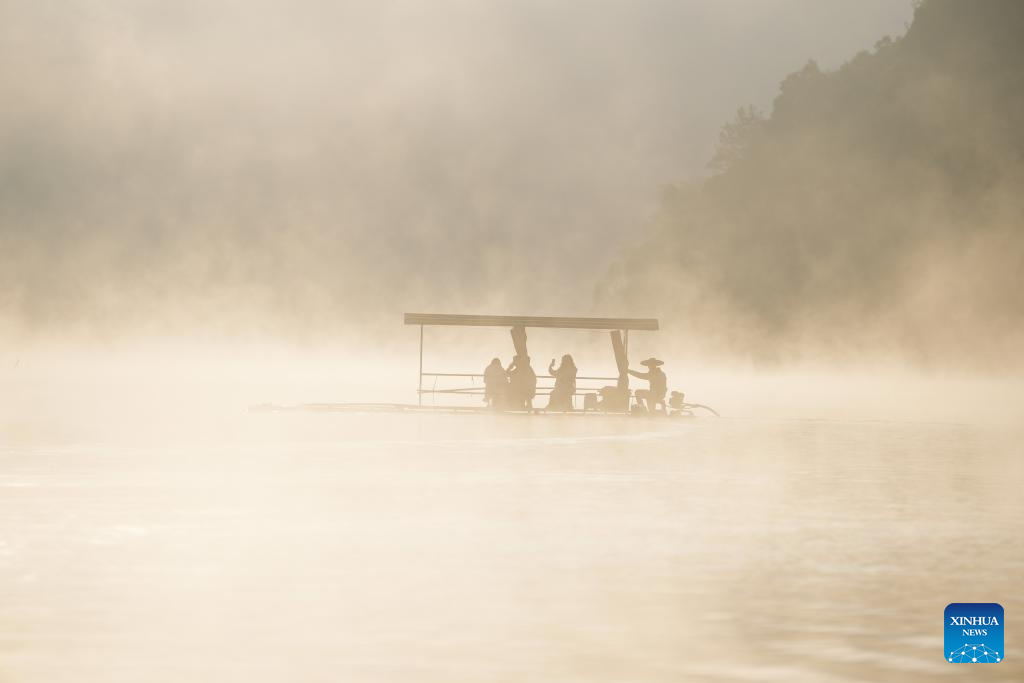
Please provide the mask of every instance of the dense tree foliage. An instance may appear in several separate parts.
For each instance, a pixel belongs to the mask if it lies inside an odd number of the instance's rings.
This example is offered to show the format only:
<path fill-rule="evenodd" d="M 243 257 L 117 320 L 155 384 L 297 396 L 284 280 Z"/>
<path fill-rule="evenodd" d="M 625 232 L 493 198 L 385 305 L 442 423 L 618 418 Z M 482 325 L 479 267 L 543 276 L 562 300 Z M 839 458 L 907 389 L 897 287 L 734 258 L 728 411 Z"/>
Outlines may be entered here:
<path fill-rule="evenodd" d="M 752 108 L 741 109 L 736 120 L 725 127 L 711 167 L 716 173 L 696 185 L 670 190 L 656 219 L 653 239 L 623 261 L 600 290 L 606 300 L 656 309 L 672 325 L 720 347 L 782 358 L 826 347 L 836 352 L 889 348 L 930 360 L 965 358 L 1002 363 L 1016 352 L 1024 317 L 1024 25 L 1024 3 L 1014 0 L 926 0 L 918 4 L 913 22 L 903 38 L 882 40 L 834 72 L 824 72 L 813 62 L 784 79 L 770 116 L 762 117 Z"/>

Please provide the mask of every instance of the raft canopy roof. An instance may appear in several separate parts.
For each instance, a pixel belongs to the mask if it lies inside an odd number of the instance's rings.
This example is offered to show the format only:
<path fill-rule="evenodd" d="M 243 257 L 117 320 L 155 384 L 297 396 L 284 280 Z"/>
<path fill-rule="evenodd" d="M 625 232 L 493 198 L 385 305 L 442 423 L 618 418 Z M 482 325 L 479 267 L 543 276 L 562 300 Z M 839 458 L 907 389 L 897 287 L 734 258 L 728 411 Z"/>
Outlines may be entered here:
<path fill-rule="evenodd" d="M 405 313 L 404 320 L 405 325 L 436 326 L 473 326 L 550 328 L 600 330 L 616 330 L 627 331 L 631 330 L 656 331 L 660 328 L 657 318 L 601 318 L 579 317 L 517 316 Z"/>

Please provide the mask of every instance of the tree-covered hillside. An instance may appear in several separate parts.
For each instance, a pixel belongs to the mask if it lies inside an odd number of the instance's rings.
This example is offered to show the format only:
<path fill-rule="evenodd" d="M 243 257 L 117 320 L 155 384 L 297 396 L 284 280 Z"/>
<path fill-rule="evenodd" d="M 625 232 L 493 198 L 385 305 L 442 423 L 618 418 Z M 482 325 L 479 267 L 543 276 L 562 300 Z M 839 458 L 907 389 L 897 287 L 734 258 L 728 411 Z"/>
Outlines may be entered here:
<path fill-rule="evenodd" d="M 655 308 L 671 326 L 715 347 L 769 358 L 793 358 L 802 354 L 892 351 L 928 361 L 999 365 L 1020 360 L 1024 312 L 1024 3 L 1017 0 L 924 0 L 905 36 L 895 40 L 885 38 L 834 72 L 822 72 L 813 62 L 785 79 L 769 116 L 745 107 L 723 131 L 711 178 L 667 192 L 651 241 L 625 259 L 601 287 L 601 298 L 632 307 Z"/>

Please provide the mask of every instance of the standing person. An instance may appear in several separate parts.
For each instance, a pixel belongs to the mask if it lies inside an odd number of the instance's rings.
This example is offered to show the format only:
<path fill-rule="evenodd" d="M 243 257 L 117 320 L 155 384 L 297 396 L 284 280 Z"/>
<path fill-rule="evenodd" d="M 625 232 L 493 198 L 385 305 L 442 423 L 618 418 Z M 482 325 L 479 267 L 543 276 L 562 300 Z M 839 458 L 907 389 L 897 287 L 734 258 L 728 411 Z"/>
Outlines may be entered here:
<path fill-rule="evenodd" d="M 654 412 L 657 406 L 661 405 L 662 411 L 666 411 L 665 398 L 667 391 L 667 378 L 665 374 L 660 368 L 662 361 L 652 357 L 640 363 L 648 368 L 648 372 L 640 372 L 629 369 L 628 373 L 633 376 L 648 381 L 650 387 L 646 390 L 636 390 L 635 395 L 641 406 L 648 412 Z"/>
<path fill-rule="evenodd" d="M 547 372 L 555 378 L 555 384 L 550 394 L 547 410 L 556 411 L 573 411 L 572 399 L 576 389 L 577 368 L 571 355 L 566 354 L 562 357 L 560 366 L 555 369 L 555 359 L 552 359 Z"/>
<path fill-rule="evenodd" d="M 504 407 L 509 384 L 508 377 L 504 368 L 498 358 L 494 358 L 484 371 L 484 378 L 485 390 L 484 401 L 488 406 L 493 408 Z"/>
<path fill-rule="evenodd" d="M 509 406 L 514 409 L 533 410 L 532 401 L 536 393 L 537 379 L 536 375 L 530 364 L 530 357 L 523 355 L 516 355 L 507 370 L 509 381 Z"/>

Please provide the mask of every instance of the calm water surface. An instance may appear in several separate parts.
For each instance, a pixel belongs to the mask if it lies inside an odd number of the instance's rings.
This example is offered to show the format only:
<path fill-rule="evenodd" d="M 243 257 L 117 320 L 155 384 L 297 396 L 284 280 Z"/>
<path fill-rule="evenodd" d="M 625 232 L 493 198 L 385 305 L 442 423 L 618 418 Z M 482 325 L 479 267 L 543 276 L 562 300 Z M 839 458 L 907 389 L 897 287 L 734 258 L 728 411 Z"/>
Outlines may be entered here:
<path fill-rule="evenodd" d="M 577 419 L 470 416 L 256 414 L 241 416 L 228 438 L 189 437 L 184 425 L 176 435 L 98 443 L 0 444 L 0 680 L 5 681 L 604 681 L 1024 681 L 1024 469 L 1019 439 L 1005 430 L 946 424 L 814 421 Z M 999 601 L 1007 612 L 1007 661 L 977 671 L 943 661 L 942 609 L 954 601 Z"/>

